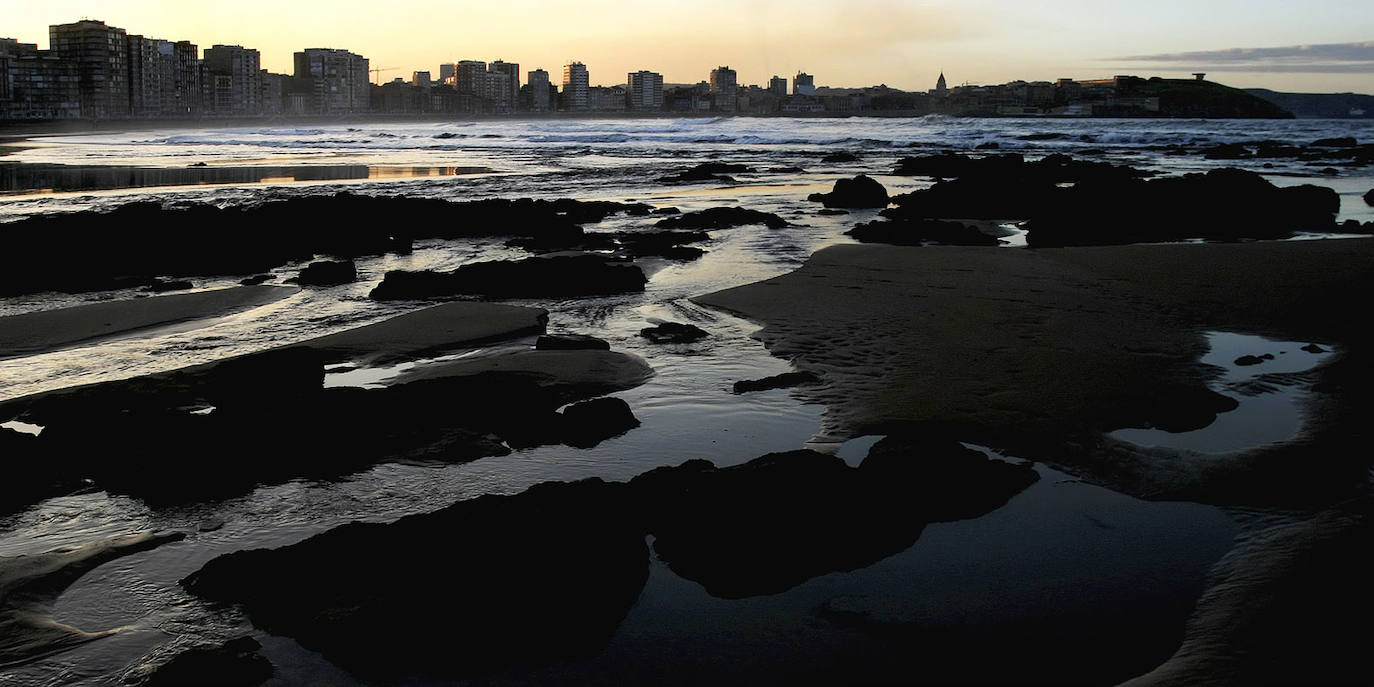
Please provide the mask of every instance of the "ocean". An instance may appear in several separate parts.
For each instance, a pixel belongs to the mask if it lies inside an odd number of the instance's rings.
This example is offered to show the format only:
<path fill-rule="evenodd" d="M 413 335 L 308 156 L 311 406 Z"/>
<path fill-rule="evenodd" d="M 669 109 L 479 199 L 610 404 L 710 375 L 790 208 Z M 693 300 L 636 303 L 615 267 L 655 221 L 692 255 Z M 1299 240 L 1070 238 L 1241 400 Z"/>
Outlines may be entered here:
<path fill-rule="evenodd" d="M 591 449 L 548 446 L 457 465 L 387 463 L 338 480 L 273 484 L 227 501 L 158 510 L 131 498 L 100 492 L 65 495 L 0 518 L 0 557 L 15 557 L 143 530 L 184 530 L 187 539 L 103 565 L 76 582 L 52 607 L 55 619 L 88 631 L 122 628 L 115 635 L 0 672 L 0 685 L 105 685 L 137 678 L 149 666 L 191 646 L 252 633 L 277 668 L 280 684 L 368 684 L 289 639 L 255 630 L 236 609 L 212 606 L 185 593 L 176 582 L 219 554 L 247 548 L 283 546 L 352 520 L 383 522 L 485 494 L 512 494 L 543 481 L 596 477 L 615 481 L 697 457 L 732 466 L 774 451 L 813 447 L 856 462 L 876 437 L 851 437 L 788 389 L 735 396 L 731 383 L 791 370 L 752 336 L 758 325 L 690 303 L 689 297 L 785 274 L 825 246 L 852 241 L 843 233 L 876 210 L 822 216 L 806 197 L 856 173 L 869 174 L 894 194 L 928 187 L 932 180 L 890 174 L 900 157 L 938 152 L 1019 153 L 1029 158 L 1058 153 L 1175 174 L 1232 166 L 1260 172 L 1278 186 L 1317 183 L 1340 193 L 1339 220 L 1374 221 L 1362 195 L 1374 186 L 1374 169 L 1280 159 L 1211 160 L 1199 151 L 1219 144 L 1276 141 L 1298 144 L 1342 136 L 1374 141 L 1373 121 L 973 119 L 929 118 L 691 118 L 502 120 L 151 130 L 32 137 L 0 153 L 0 222 L 41 214 L 112 208 L 134 201 L 228 206 L 339 192 L 464 200 L 525 197 L 638 202 L 685 211 L 733 205 L 779 214 L 794 226 L 716 229 L 698 261 L 641 260 L 650 281 L 642 295 L 510 301 L 550 310 L 549 330 L 592 334 L 647 360 L 657 374 L 643 386 L 615 395 L 627 401 L 643 426 Z M 1029 681 L 1054 678 L 1056 667 L 1117 637 L 1122 674 L 1090 677 L 1114 682 L 1148 670 L 1173 652 L 1168 642 L 1137 642 L 1127 626 L 1181 629 L 1213 565 L 1255 515 L 1196 504 L 1142 502 L 1038 465 L 1041 481 L 983 518 L 930 525 L 911 549 L 864 569 L 821 576 L 781 594 L 742 600 L 719 600 L 654 560 L 643 595 L 602 654 L 590 660 L 548 667 L 517 667 L 485 677 L 486 683 L 787 683 L 822 674 L 887 676 L 913 660 L 898 640 L 834 618 L 892 618 L 924 626 L 962 628 L 951 662 L 1016 639 Z M 419 242 L 413 253 L 360 259 L 358 283 L 302 292 L 248 312 L 25 357 L 0 359 L 0 399 L 180 368 L 352 328 L 414 309 L 414 303 L 374 302 L 366 295 L 388 269 L 452 269 L 467 262 L 524 256 L 495 238 Z M 115 292 L 0 297 L 0 316 L 137 295 Z M 696 323 L 713 335 L 694 347 L 655 347 L 638 336 L 639 329 L 664 320 Z M 1275 440 L 1271 414 L 1181 448 L 1220 450 Z M 671 183 L 660 178 L 706 160 L 747 165 L 732 183 Z M 325 385 L 376 385 L 422 361 L 392 368 L 330 371 Z M 657 218 L 616 215 L 587 231 L 646 231 Z M 1297 401 L 1276 410 L 1293 429 L 1302 425 Z M 199 290 L 234 285 L 236 278 L 193 279 Z M 273 271 L 287 278 L 303 265 Z M 421 674 L 403 684 L 432 684 Z M 491 348 L 448 353 L 482 355 Z"/>

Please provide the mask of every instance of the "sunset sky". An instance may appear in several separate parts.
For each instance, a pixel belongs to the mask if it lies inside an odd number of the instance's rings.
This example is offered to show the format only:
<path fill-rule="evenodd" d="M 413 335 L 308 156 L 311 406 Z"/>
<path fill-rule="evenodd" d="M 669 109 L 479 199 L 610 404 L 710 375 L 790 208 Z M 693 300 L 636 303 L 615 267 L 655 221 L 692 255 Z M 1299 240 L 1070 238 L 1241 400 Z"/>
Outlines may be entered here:
<path fill-rule="evenodd" d="M 906 0 L 636 0 L 579 0 L 575 2 L 427 0 L 289 2 L 284 0 L 0 0 L 0 35 L 47 47 L 47 26 L 87 17 L 151 37 L 193 41 L 203 49 L 219 42 L 259 49 L 265 69 L 290 73 L 293 52 L 306 47 L 344 48 L 365 55 L 386 80 L 461 59 L 518 61 L 523 71 L 544 67 L 560 82 L 562 65 L 575 59 L 588 65 L 593 84 L 623 84 L 626 72 L 644 69 L 660 72 L 670 84 L 701 81 L 718 64 L 736 68 L 740 84 L 762 84 L 775 74 L 788 77 L 801 70 L 815 75 L 817 85 L 846 86 L 886 85 L 912 90 L 929 89 L 942 69 L 951 84 L 1104 77 L 1119 74 L 1175 77 L 1206 70 L 1209 79 L 1238 87 L 1266 87 L 1285 91 L 1374 93 L 1374 14 L 1367 3 L 1351 0 L 1165 0 L 1109 2 L 1098 0 Z"/>

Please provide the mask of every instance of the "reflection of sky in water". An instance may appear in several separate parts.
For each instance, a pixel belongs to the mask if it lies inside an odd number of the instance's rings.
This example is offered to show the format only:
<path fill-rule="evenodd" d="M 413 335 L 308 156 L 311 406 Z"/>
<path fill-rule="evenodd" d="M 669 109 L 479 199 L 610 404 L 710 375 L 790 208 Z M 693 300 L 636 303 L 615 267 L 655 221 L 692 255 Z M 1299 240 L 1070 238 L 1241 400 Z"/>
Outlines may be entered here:
<path fill-rule="evenodd" d="M 1296 436 L 1301 427 L 1302 413 L 1300 402 L 1304 393 L 1301 383 L 1285 385 L 1262 379 L 1265 375 L 1304 372 L 1317 366 L 1331 356 L 1331 352 L 1311 353 L 1300 349 L 1307 343 L 1275 341 L 1252 335 L 1224 332 L 1212 332 L 1207 335 L 1211 349 L 1200 361 L 1222 369 L 1223 373 L 1212 385 L 1212 389 L 1238 400 L 1239 408 L 1220 414 L 1210 426 L 1190 432 L 1174 433 L 1150 429 L 1124 429 L 1112 432 L 1110 436 L 1139 445 L 1211 453 L 1236 451 L 1288 440 Z M 1258 364 L 1243 366 L 1234 363 L 1244 355 L 1261 356 L 1266 354 L 1274 356 Z"/>

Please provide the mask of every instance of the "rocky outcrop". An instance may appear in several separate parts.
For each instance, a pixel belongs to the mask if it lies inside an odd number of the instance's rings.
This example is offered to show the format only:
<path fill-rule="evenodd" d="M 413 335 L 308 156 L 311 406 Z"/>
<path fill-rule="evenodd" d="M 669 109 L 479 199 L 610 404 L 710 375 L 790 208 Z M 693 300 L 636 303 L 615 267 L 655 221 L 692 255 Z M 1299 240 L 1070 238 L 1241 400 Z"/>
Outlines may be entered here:
<path fill-rule="evenodd" d="M 0 257 L 0 296 L 53 290 L 75 292 L 148 286 L 158 277 L 178 278 L 265 273 L 273 268 L 327 254 L 339 258 L 409 252 L 414 239 L 512 236 L 549 237 L 581 233 L 581 226 L 636 207 L 612 202 L 581 202 L 570 200 L 494 199 L 464 202 L 404 197 L 374 197 L 343 193 L 328 196 L 290 197 L 249 206 L 222 208 L 207 204 L 165 208 L 155 202 L 130 203 L 108 212 L 88 211 L 38 215 L 2 225 L 7 249 Z M 105 231 L 108 226 L 140 226 L 137 233 Z"/>
<path fill-rule="evenodd" d="M 664 229 L 723 229 L 742 225 L 761 224 L 773 229 L 788 227 L 788 222 L 775 214 L 750 209 L 731 207 L 717 207 L 668 217 L 657 222 L 655 226 Z"/>
<path fill-rule="evenodd" d="M 664 322 L 654 326 L 641 329 L 640 335 L 652 343 L 661 344 L 673 344 L 690 343 L 708 337 L 709 333 L 695 325 L 671 322 Z"/>
<path fill-rule="evenodd" d="M 647 280 L 639 266 L 615 261 L 607 256 L 595 254 L 555 254 L 512 261 L 491 261 L 468 263 L 451 272 L 411 272 L 398 270 L 387 272 L 382 282 L 371 292 L 370 297 L 377 300 L 422 299 L 470 295 L 498 298 L 572 297 L 643 291 Z"/>
<path fill-rule="evenodd" d="M 628 404 L 621 398 L 606 397 L 581 402 L 571 405 L 562 411 L 563 425 L 562 442 L 577 448 L 592 448 L 605 440 L 622 434 L 640 425 L 639 421 L 633 414 Z"/>
<path fill-rule="evenodd" d="M 811 194 L 807 200 L 823 203 L 826 208 L 884 208 L 890 203 L 887 191 L 880 183 L 865 175 L 861 174 L 850 179 L 840 179 L 835 182 L 831 192 Z"/>
<path fill-rule="evenodd" d="M 297 283 L 304 286 L 332 286 L 351 283 L 357 279 L 357 273 L 355 265 L 351 259 L 341 261 L 319 261 L 313 262 L 301 270 L 298 276 L 287 280 L 288 283 Z"/>
<path fill-rule="evenodd" d="M 712 182 L 732 183 L 736 180 L 728 174 L 750 172 L 750 168 L 741 164 L 714 162 L 705 162 L 680 172 L 661 177 L 657 180 L 662 183 L 679 183 Z"/>
<path fill-rule="evenodd" d="M 509 663 L 543 663 L 591 656 L 603 647 L 639 595 L 649 571 L 643 528 L 632 513 L 628 486 L 589 480 L 575 483 L 539 485 L 517 496 L 484 496 L 432 513 L 407 517 L 390 524 L 353 523 L 282 549 L 243 551 L 216 558 L 181 583 L 188 591 L 207 599 L 240 604 L 256 626 L 289 637 L 359 675 L 379 677 L 425 672 L 466 678 Z"/>
<path fill-rule="evenodd" d="M 571 334 L 551 334 L 538 336 L 535 346 L 535 350 L 610 350 L 610 345 L 606 341 L 589 335 Z"/>
<path fill-rule="evenodd" d="M 931 244 L 971 246 L 994 246 L 998 244 L 998 240 L 973 226 L 956 221 L 919 218 L 903 218 L 859 223 L 846 234 L 863 243 L 885 243 L 897 245 L 914 246 Z"/>
<path fill-rule="evenodd" d="M 262 647 L 254 638 L 245 636 L 227 642 L 221 645 L 195 647 L 182 652 L 150 671 L 144 679 L 138 683 L 139 687 L 183 687 L 191 685 L 212 685 L 216 687 L 255 687 L 274 677 L 275 670 L 271 663 L 258 653 Z"/>
<path fill-rule="evenodd" d="M 994 461 L 951 443 L 919 444 L 894 440 L 856 470 L 837 458 L 808 451 L 771 454 L 736 467 L 719 468 L 700 460 L 650 471 L 624 484 L 592 480 L 538 485 L 516 496 L 486 496 L 388 524 L 352 523 L 281 549 L 243 551 L 218 557 L 181 582 L 189 592 L 209 600 L 238 604 L 259 629 L 290 637 L 359 675 L 379 680 L 417 674 L 467 678 L 511 664 L 541 664 L 583 658 L 600 651 L 639 595 L 648 574 L 647 536 L 653 536 L 656 553 L 678 573 L 703 585 L 712 595 L 733 598 L 783 591 L 815 575 L 867 565 L 911 546 L 927 522 L 974 515 L 996 507 L 1037 479 L 1031 467 Z"/>
<path fill-rule="evenodd" d="M 733 383 L 733 392 L 737 394 L 784 388 L 789 388 L 802 385 L 819 383 L 820 379 L 813 373 L 805 371 L 794 371 L 755 380 L 743 380 Z"/>

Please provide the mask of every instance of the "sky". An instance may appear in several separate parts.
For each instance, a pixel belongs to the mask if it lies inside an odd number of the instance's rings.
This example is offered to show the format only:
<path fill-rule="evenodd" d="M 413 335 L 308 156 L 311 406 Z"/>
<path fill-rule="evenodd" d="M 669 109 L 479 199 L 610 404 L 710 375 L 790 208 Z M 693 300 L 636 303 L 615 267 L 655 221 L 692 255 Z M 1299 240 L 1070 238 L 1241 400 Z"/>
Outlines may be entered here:
<path fill-rule="evenodd" d="M 645 69 L 663 74 L 667 83 L 696 83 L 719 65 L 736 69 L 739 83 L 765 85 L 773 74 L 789 78 L 800 70 L 815 76 L 817 86 L 856 87 L 882 84 L 908 90 L 929 90 L 943 71 L 950 84 L 993 84 L 1016 80 L 1090 79 L 1122 74 L 1187 78 L 1193 72 L 1206 71 L 1210 80 L 1241 88 L 1263 87 L 1281 91 L 1374 93 L 1374 13 L 1366 0 L 1037 0 L 579 0 L 571 2 L 528 0 L 318 0 L 310 3 L 281 0 L 0 0 L 0 35 L 47 47 L 47 26 L 90 18 L 145 36 L 194 42 L 203 49 L 220 42 L 259 49 L 264 69 L 289 74 L 294 52 L 307 47 L 344 48 L 367 57 L 382 82 L 460 59 L 518 62 L 523 72 L 543 67 L 558 84 L 564 63 L 585 62 L 593 84 L 624 84 L 626 72 Z"/>

